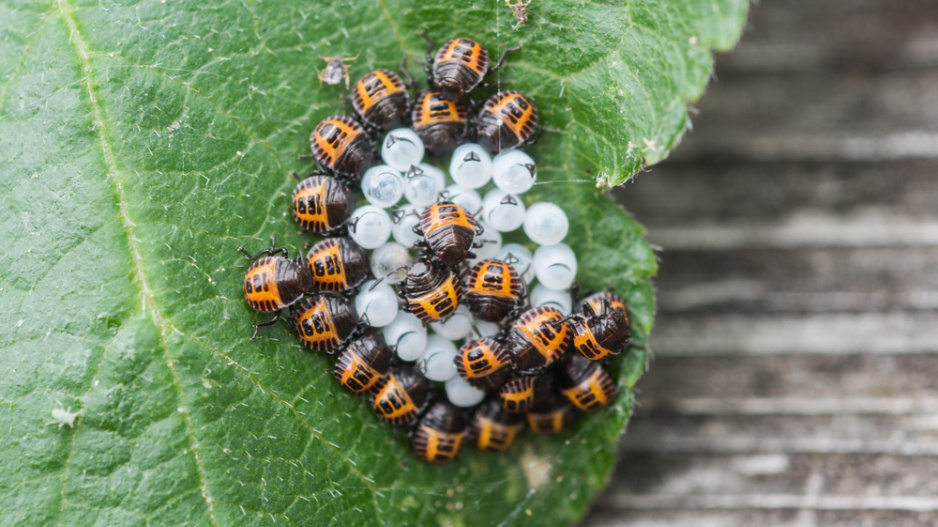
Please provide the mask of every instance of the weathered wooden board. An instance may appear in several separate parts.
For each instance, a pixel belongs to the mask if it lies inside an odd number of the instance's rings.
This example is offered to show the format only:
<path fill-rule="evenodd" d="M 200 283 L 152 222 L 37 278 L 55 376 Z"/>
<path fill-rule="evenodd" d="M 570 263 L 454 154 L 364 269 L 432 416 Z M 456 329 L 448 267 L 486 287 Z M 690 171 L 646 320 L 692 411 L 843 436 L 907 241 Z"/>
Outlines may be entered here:
<path fill-rule="evenodd" d="M 651 369 L 638 385 L 638 410 L 621 445 L 621 460 L 612 484 L 583 524 L 593 527 L 910 526 L 938 526 L 938 2 L 927 0 L 771 0 L 754 5 L 749 28 L 737 50 L 718 58 L 716 80 L 700 103 L 693 130 L 670 159 L 615 192 L 618 199 L 649 228 L 649 240 L 661 247 L 662 265 L 656 282 L 660 311 L 651 343 L 654 353 Z"/>

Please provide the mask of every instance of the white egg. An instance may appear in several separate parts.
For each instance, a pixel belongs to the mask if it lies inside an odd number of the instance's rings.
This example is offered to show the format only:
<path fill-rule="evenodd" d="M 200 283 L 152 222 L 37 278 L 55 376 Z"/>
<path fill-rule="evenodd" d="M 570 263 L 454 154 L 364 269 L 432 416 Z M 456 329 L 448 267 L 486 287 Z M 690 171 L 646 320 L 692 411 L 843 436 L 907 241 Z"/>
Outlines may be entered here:
<path fill-rule="evenodd" d="M 458 375 L 445 382 L 445 391 L 450 402 L 456 406 L 463 407 L 472 407 L 481 402 L 485 397 L 485 391 L 474 387 L 469 384 Z"/>
<path fill-rule="evenodd" d="M 492 162 L 492 178 L 498 188 L 509 194 L 520 194 L 529 190 L 534 184 L 536 180 L 536 166 L 532 158 L 523 151 L 515 149 L 495 155 Z"/>
<path fill-rule="evenodd" d="M 392 214 L 393 223 L 392 230 L 394 240 L 405 247 L 412 248 L 414 244 L 424 239 L 413 232 L 413 228 L 419 223 L 419 217 L 423 209 L 419 208 L 409 203 L 397 209 Z"/>
<path fill-rule="evenodd" d="M 519 274 L 526 283 L 530 284 L 535 277 L 533 263 L 533 256 L 530 250 L 524 246 L 516 243 L 512 243 L 503 245 L 494 258 L 509 263 Z"/>
<path fill-rule="evenodd" d="M 494 338 L 500 330 L 500 326 L 496 323 L 478 319 L 474 319 L 474 328 L 471 335 L 473 339 L 478 338 Z"/>
<path fill-rule="evenodd" d="M 569 227 L 569 222 L 567 216 L 559 206 L 548 202 L 539 202 L 530 206 L 527 211 L 523 226 L 524 231 L 530 240 L 540 245 L 553 245 L 561 242 L 567 234 Z"/>
<path fill-rule="evenodd" d="M 376 280 L 371 280 L 364 283 L 355 298 L 355 307 L 361 319 L 371 327 L 384 327 L 391 323 L 398 314 L 398 297 L 393 287 L 384 282 L 374 285 Z"/>
<path fill-rule="evenodd" d="M 367 249 L 374 249 L 384 244 L 390 237 L 392 224 L 390 217 L 384 209 L 373 205 L 366 205 L 355 210 L 349 221 L 349 236 L 361 247 Z"/>
<path fill-rule="evenodd" d="M 472 330 L 473 318 L 467 306 L 460 304 L 450 318 L 443 321 L 433 322 L 430 323 L 431 328 L 440 336 L 451 340 L 458 340 L 466 337 Z"/>
<path fill-rule="evenodd" d="M 383 208 L 388 208 L 400 201 L 404 191 L 404 180 L 398 171 L 388 165 L 378 165 L 367 170 L 362 178 L 361 189 L 366 199 L 373 205 Z"/>
<path fill-rule="evenodd" d="M 438 201 L 440 193 L 444 190 L 446 186 L 444 173 L 435 167 L 421 163 L 410 168 L 404 175 L 405 183 L 404 190 L 404 194 L 409 202 L 419 207 L 426 207 Z"/>
<path fill-rule="evenodd" d="M 389 131 L 382 142 L 381 151 L 381 156 L 385 163 L 400 172 L 405 172 L 422 161 L 424 156 L 425 148 L 421 139 L 414 131 L 408 128 L 401 128 Z"/>
<path fill-rule="evenodd" d="M 487 193 L 483 199 L 483 218 L 487 224 L 499 231 L 506 232 L 515 230 L 523 224 L 525 217 L 525 205 L 517 195 L 508 194 L 499 189 L 492 189 Z"/>
<path fill-rule="evenodd" d="M 418 364 L 422 373 L 429 379 L 435 381 L 446 381 L 456 376 L 457 372 L 455 361 L 458 351 L 455 345 L 449 340 L 437 335 L 430 335 L 427 340 L 426 348 Z"/>
<path fill-rule="evenodd" d="M 394 242 L 388 242 L 374 250 L 370 257 L 370 266 L 373 275 L 378 278 L 383 278 L 387 282 L 393 284 L 403 281 L 406 276 L 406 267 L 411 263 L 412 258 L 408 250 L 401 244 Z"/>
<path fill-rule="evenodd" d="M 492 159 L 487 151 L 480 144 L 468 143 L 457 147 L 453 153 L 449 170 L 450 175 L 457 184 L 465 188 L 473 189 L 483 187 L 492 178 L 493 164 Z"/>
<path fill-rule="evenodd" d="M 543 284 L 539 284 L 531 290 L 530 297 L 530 302 L 532 307 L 536 307 L 547 306 L 556 308 L 565 316 L 570 314 L 572 309 L 572 298 L 569 291 L 560 291 L 547 288 Z"/>
<path fill-rule="evenodd" d="M 577 259 L 572 249 L 565 244 L 559 243 L 554 245 L 542 246 L 535 251 L 533 260 L 535 273 L 539 282 L 548 288 L 556 290 L 565 290 L 570 288 L 576 276 L 577 270 Z"/>
<path fill-rule="evenodd" d="M 424 353 L 428 339 L 427 330 L 421 321 L 413 314 L 400 311 L 392 322 L 383 328 L 383 332 L 386 343 L 395 350 L 398 356 L 405 361 L 414 361 L 421 357 Z"/>

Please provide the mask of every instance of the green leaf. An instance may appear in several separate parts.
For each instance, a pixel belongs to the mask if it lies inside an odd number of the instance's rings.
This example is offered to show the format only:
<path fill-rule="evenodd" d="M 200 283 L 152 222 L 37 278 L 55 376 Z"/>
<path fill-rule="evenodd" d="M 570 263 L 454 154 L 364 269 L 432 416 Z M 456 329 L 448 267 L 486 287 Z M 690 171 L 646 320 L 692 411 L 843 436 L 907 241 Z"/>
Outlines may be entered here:
<path fill-rule="evenodd" d="M 561 525 L 580 519 L 591 497 L 608 481 L 618 438 L 631 411 L 633 385 L 645 367 L 654 305 L 649 278 L 657 267 L 641 228 L 592 183 L 618 184 L 644 165 L 662 159 L 686 128 L 686 103 L 700 96 L 711 67 L 710 48 L 726 49 L 736 40 L 745 16 L 747 0 L 622 1 L 605 4 L 537 0 L 529 6 L 530 24 L 513 31 L 511 12 L 501 1 L 428 3 L 393 0 L 353 3 L 222 2 L 149 0 L 129 3 L 7 0 L 0 4 L 0 180 L 0 302 L 0 465 L 0 525 L 242 525 L 246 524 Z M 308 151 L 307 134 L 322 117 L 340 111 L 344 87 L 319 86 L 320 55 L 361 56 L 350 64 L 353 79 L 374 67 L 394 67 L 405 49 L 417 73 L 424 50 L 421 27 L 440 41 L 460 34 L 479 39 L 493 53 L 519 43 L 524 51 L 511 55 L 498 80 L 535 97 L 545 125 L 560 129 L 531 150 L 545 180 L 524 199 L 557 201 L 571 216 L 571 242 L 581 259 L 580 282 L 586 288 L 613 288 L 627 298 L 636 323 L 636 347 L 614 365 L 621 392 L 615 404 L 555 438 L 527 436 L 505 456 L 468 452 L 456 463 L 438 468 L 412 460 L 402 466 L 407 444 L 371 415 L 363 399 L 347 395 L 324 372 L 328 358 L 301 351 L 283 326 L 271 327 L 255 344 L 246 340 L 259 316 L 245 305 L 239 287 L 247 263 L 234 249 L 264 247 L 272 233 L 293 249 L 307 242 L 287 215 L 292 170 L 308 169 L 295 155 Z"/>

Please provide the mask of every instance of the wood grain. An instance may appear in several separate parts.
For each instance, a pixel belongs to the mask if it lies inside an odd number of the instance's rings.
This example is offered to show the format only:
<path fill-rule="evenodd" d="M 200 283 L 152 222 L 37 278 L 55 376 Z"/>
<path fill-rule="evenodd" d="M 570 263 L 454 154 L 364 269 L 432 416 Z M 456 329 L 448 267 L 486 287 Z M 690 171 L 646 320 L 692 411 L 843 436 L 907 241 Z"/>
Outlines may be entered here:
<path fill-rule="evenodd" d="M 620 447 L 621 459 L 612 483 L 583 524 L 589 526 L 694 527 L 934 526 L 938 520 L 938 356 L 938 3 L 928 0 L 776 0 L 754 4 L 748 30 L 737 50 L 717 58 L 716 81 L 697 105 L 694 128 L 672 158 L 615 191 L 616 198 L 649 229 L 649 239 L 660 248 L 659 314 L 651 341 L 654 356 L 650 371 L 639 383 L 636 415 Z"/>

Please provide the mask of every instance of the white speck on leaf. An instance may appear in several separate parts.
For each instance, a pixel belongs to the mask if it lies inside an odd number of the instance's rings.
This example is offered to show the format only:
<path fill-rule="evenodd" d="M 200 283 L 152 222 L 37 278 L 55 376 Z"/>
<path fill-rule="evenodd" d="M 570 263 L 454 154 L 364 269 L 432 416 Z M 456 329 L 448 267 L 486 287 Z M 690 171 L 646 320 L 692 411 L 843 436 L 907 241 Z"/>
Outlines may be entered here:
<path fill-rule="evenodd" d="M 84 412 L 80 410 L 72 413 L 70 406 L 67 408 L 61 408 L 60 403 L 56 403 L 60 405 L 51 411 L 51 415 L 54 421 L 47 423 L 48 425 L 57 424 L 59 428 L 66 425 L 70 428 L 74 427 L 75 420 Z"/>
<path fill-rule="evenodd" d="M 542 486 L 549 481 L 550 477 L 551 463 L 547 458 L 536 455 L 530 445 L 525 445 L 525 450 L 520 460 L 523 470 L 528 481 L 529 486 L 532 491 Z"/>

